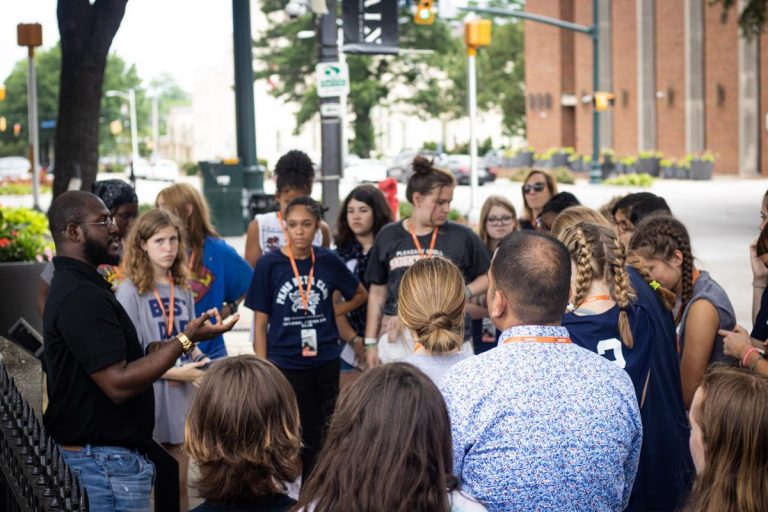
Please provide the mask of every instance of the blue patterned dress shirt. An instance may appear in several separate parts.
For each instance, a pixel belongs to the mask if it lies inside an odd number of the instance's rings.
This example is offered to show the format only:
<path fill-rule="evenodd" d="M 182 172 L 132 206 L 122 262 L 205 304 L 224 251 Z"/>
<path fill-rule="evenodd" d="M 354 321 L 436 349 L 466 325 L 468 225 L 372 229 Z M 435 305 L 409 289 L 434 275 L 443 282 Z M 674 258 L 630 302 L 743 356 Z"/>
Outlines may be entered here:
<path fill-rule="evenodd" d="M 503 332 L 497 348 L 452 366 L 440 385 L 451 417 L 455 471 L 462 481 L 462 490 L 486 505 L 490 511 L 621 511 L 628 503 L 637 468 L 642 440 L 642 426 L 635 392 L 629 376 L 610 361 L 572 343 L 503 342 L 512 336 L 569 337 L 568 330 L 560 326 L 515 326 Z"/>

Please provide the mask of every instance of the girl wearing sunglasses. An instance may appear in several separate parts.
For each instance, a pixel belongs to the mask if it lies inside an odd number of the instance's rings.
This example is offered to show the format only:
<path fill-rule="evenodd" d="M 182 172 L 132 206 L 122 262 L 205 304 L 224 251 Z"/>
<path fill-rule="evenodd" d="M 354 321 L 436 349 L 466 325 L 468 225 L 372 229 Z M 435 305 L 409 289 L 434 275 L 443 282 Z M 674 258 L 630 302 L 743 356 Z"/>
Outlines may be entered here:
<path fill-rule="evenodd" d="M 522 190 L 524 205 L 524 214 L 520 221 L 520 225 L 521 229 L 535 229 L 536 221 L 540 214 L 544 206 L 557 192 L 557 187 L 555 179 L 551 175 L 544 171 L 539 169 L 532 169 L 525 178 Z"/>

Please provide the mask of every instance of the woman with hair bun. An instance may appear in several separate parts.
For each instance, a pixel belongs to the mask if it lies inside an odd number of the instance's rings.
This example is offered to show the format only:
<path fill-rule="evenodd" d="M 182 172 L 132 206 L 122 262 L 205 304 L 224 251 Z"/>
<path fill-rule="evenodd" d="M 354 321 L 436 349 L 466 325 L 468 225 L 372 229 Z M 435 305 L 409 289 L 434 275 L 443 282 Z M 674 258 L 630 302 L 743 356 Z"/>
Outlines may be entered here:
<path fill-rule="evenodd" d="M 413 206 L 410 217 L 384 227 L 377 236 L 371 251 L 366 277 L 370 284 L 365 338 L 366 362 L 369 367 L 377 365 L 379 361 L 379 336 L 384 333 L 383 340 L 391 344 L 400 338 L 406 345 L 410 345 L 409 334 L 400 332 L 397 319 L 397 300 L 400 283 L 407 269 L 421 259 L 442 256 L 453 262 L 460 270 L 467 284 L 464 290 L 466 300 L 485 292 L 488 286 L 487 273 L 490 263 L 487 249 L 477 235 L 470 228 L 449 221 L 448 216 L 456 182 L 452 173 L 433 165 L 430 160 L 417 155 L 412 164 L 414 171 L 407 184 L 406 198 Z"/>
<path fill-rule="evenodd" d="M 731 330 L 735 325 L 735 315 L 729 298 L 720 285 L 705 271 L 701 271 L 695 267 L 688 233 L 684 225 L 672 216 L 664 214 L 654 214 L 640 222 L 630 241 L 629 248 L 636 256 L 640 257 L 651 276 L 662 286 L 674 292 L 677 300 L 674 314 L 678 332 L 678 351 L 681 361 L 680 365 L 683 397 L 686 408 L 690 407 L 694 394 L 708 366 L 713 362 L 722 361 L 733 363 L 737 361 L 724 355 L 723 337 L 718 334 L 718 330 Z"/>
<path fill-rule="evenodd" d="M 572 277 L 571 311 L 565 314 L 562 325 L 568 328 L 573 342 L 606 358 L 627 372 L 632 380 L 640 409 L 643 426 L 643 443 L 638 471 L 627 510 L 676 510 L 681 504 L 688 486 L 691 462 L 687 446 L 687 426 L 676 359 L 667 330 L 672 328 L 657 320 L 656 299 L 647 295 L 639 296 L 632 284 L 624 246 L 611 228 L 604 225 L 582 222 L 558 231 L 558 238 L 569 250 L 575 271 Z M 640 280 L 639 286 L 648 286 Z"/>
<path fill-rule="evenodd" d="M 464 279 L 456 265 L 441 256 L 418 261 L 406 271 L 400 286 L 398 301 L 398 316 L 404 328 L 409 330 L 415 343 L 415 351 L 403 361 L 418 367 L 438 385 L 449 368 L 468 356 L 462 350 L 464 335 L 464 316 L 466 304 L 464 288 Z"/>

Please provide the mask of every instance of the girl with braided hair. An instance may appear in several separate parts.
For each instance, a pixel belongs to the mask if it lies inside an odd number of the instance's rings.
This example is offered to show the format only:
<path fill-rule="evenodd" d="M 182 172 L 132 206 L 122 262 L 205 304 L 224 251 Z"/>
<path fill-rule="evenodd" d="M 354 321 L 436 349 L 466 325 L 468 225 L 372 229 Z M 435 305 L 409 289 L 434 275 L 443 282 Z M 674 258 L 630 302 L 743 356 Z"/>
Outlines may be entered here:
<path fill-rule="evenodd" d="M 640 408 L 644 434 L 640 463 L 627 510 L 676 510 L 684 500 L 692 467 L 687 440 L 687 420 L 681 396 L 677 359 L 666 331 L 674 328 L 658 321 L 658 300 L 647 292 L 642 295 L 633 286 L 624 246 L 610 227 L 602 224 L 579 222 L 558 231 L 558 239 L 564 243 L 571 254 L 574 270 L 572 280 L 572 310 L 564 316 L 562 325 L 568 328 L 574 343 L 605 357 L 626 371 L 632 379 Z M 637 285 L 651 289 L 641 280 Z"/>
<path fill-rule="evenodd" d="M 723 354 L 723 339 L 717 332 L 721 329 L 731 330 L 735 324 L 735 315 L 730 300 L 720 285 L 705 271 L 698 270 L 694 265 L 689 235 L 684 225 L 672 216 L 664 214 L 654 214 L 641 221 L 630 241 L 630 250 L 643 261 L 650 274 L 658 283 L 676 294 L 677 301 L 674 312 L 678 334 L 677 348 L 681 359 L 681 377 L 683 398 L 686 408 L 690 408 L 693 396 L 708 366 L 715 361 L 736 362 Z"/>

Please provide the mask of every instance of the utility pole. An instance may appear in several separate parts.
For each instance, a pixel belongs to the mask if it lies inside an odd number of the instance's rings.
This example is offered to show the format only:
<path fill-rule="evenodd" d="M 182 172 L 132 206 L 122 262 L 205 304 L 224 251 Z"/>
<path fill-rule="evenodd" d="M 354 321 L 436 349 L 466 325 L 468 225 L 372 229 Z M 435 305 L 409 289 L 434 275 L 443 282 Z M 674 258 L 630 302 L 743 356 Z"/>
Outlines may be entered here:
<path fill-rule="evenodd" d="M 465 41 L 467 49 L 468 95 L 468 110 L 470 126 L 470 175 L 471 199 L 469 216 L 471 222 L 478 222 L 480 217 L 479 183 L 478 168 L 478 154 L 476 128 L 477 109 L 476 60 L 477 48 L 489 46 L 491 38 L 491 20 L 473 19 L 465 23 Z"/>
<path fill-rule="evenodd" d="M 28 100 L 29 146 L 29 154 L 32 167 L 32 180 L 33 206 L 34 210 L 40 210 L 39 199 L 39 133 L 37 105 L 37 85 L 35 63 L 35 47 L 42 45 L 42 26 L 37 23 L 32 24 L 17 24 L 17 42 L 19 46 L 26 46 L 28 50 L 28 74 L 27 78 Z"/>
<path fill-rule="evenodd" d="M 342 125 L 340 115 L 323 115 L 324 111 L 330 113 L 337 108 L 332 105 L 339 105 L 342 94 L 336 96 L 320 97 L 321 119 L 321 150 L 322 196 L 324 205 L 328 208 L 326 220 L 333 230 L 338 215 L 339 205 L 339 184 L 342 168 Z M 322 15 L 319 22 L 320 54 L 319 59 L 320 63 L 339 63 L 339 56 L 337 24 L 337 0 L 327 0 L 328 14 Z"/>

